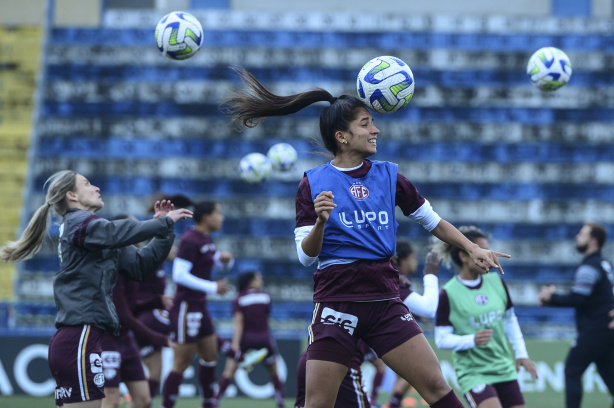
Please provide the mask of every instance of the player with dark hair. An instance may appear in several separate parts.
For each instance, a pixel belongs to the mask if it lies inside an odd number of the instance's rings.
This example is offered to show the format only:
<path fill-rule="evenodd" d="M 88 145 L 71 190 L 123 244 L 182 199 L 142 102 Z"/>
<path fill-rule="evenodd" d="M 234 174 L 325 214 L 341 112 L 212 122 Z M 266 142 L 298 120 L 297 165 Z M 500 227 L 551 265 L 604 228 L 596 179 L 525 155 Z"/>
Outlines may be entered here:
<path fill-rule="evenodd" d="M 591 222 L 586 222 L 575 237 L 576 249 L 583 255 L 583 259 L 575 273 L 573 286 L 569 293 L 556 293 L 556 286 L 543 286 L 538 298 L 540 306 L 571 307 L 575 309 L 577 336 L 575 343 L 569 351 L 565 365 L 565 392 L 567 408 L 579 408 L 582 400 L 582 375 L 591 363 L 595 363 L 599 373 L 610 393 L 614 396 L 614 332 L 607 326 L 611 325 L 609 314 L 614 304 L 614 296 L 612 287 L 614 280 L 614 275 L 611 264 L 603 258 L 602 250 L 607 238 L 607 231 L 604 226 Z"/>
<path fill-rule="evenodd" d="M 170 319 L 168 311 L 173 307 L 173 296 L 166 294 L 167 283 L 165 270 L 162 264 L 157 270 L 141 283 L 131 282 L 126 282 L 125 289 L 129 296 L 132 309 L 140 323 L 157 333 L 167 336 L 171 333 Z M 156 336 L 144 335 L 139 331 L 133 332 L 143 362 L 147 368 L 150 395 L 152 399 L 159 394 L 162 372 L 162 349 L 164 345 L 155 341 Z M 165 194 L 158 194 L 156 200 L 169 200 L 179 207 L 192 209 L 194 205 L 193 201 L 184 195 L 178 194 L 171 195 Z M 173 245 L 166 260 L 172 262 L 177 252 L 177 246 Z M 147 209 L 149 213 L 154 210 L 153 205 Z"/>
<path fill-rule="evenodd" d="M 299 185 L 296 201 L 296 221 L 295 238 L 299 260 L 306 266 L 318 260 L 318 268 L 314 274 L 314 296 L 315 308 L 309 334 L 306 370 L 306 408 L 333 407 L 341 383 L 351 362 L 358 339 L 364 340 L 388 366 L 412 384 L 428 403 L 435 408 L 463 406 L 443 377 L 438 359 L 406 306 L 399 298 L 399 277 L 391 261 L 395 252 L 397 224 L 395 207 L 399 206 L 406 217 L 420 223 L 435 236 L 444 241 L 460 247 L 469 254 L 478 267 L 486 271 L 493 267 L 501 269 L 497 256 L 507 255 L 483 249 L 466 238 L 452 225 L 437 215 L 411 182 L 397 172 L 397 165 L 391 162 L 373 161 L 366 159 L 376 153 L 379 132 L 366 105 L 356 97 L 348 95 L 335 96 L 320 88 L 289 96 L 279 96 L 270 92 L 245 69 L 235 68 L 245 86 L 221 105 L 238 122 L 251 128 L 267 117 L 293 114 L 317 102 L 329 102 L 320 112 L 320 133 L 324 147 L 335 157 L 330 162 L 306 172 Z"/>
<path fill-rule="evenodd" d="M 198 375 L 204 408 L 216 407 L 215 399 L 218 340 L 207 306 L 207 293 L 225 294 L 231 289 L 227 278 L 216 281 L 210 280 L 214 269 L 226 269 L 232 267 L 234 260 L 231 253 L 218 251 L 211 236 L 212 233 L 221 229 L 224 219 L 219 204 L 213 201 L 202 201 L 194 205 L 194 226 L 183 233 L 173 265 L 173 279 L 176 284 L 176 290 L 173 307 L 170 312 L 170 316 L 173 340 L 177 342 L 174 351 L 173 365 L 164 383 L 162 407 L 167 408 L 173 407 L 179 394 L 179 388 L 183 380 L 183 373 L 190 365 L 196 353 L 199 357 Z"/>
<path fill-rule="evenodd" d="M 529 358 L 520 328 L 506 284 L 500 276 L 477 267 L 466 252 L 440 241 L 433 246 L 447 264 L 452 260 L 460 272 L 444 285 L 440 293 L 436 318 L 435 339 L 438 348 L 453 350 L 453 363 L 461 390 L 471 407 L 483 408 L 496 407 L 523 408 L 525 403 L 517 378 L 517 372 L 522 365 L 534 378 L 538 377 L 537 370 Z M 488 237 L 477 227 L 462 227 L 458 229 L 470 240 L 484 249 L 488 248 Z M 512 344 L 515 354 L 515 361 L 509 352 L 508 341 Z"/>
<path fill-rule="evenodd" d="M 147 377 L 143 368 L 143 364 L 136 344 L 133 335 L 149 339 L 149 342 L 160 348 L 164 346 L 170 347 L 174 346 L 167 335 L 151 330 L 134 316 L 135 306 L 135 298 L 132 288 L 139 284 L 134 281 L 132 286 L 128 280 L 119 275 L 113 291 L 113 302 L 120 321 L 120 331 L 118 336 L 105 332 L 101 340 L 102 352 L 101 356 L 105 378 L 105 397 L 102 402 L 102 408 L 117 408 L 121 403 L 120 383 L 124 382 L 129 392 L 131 399 L 131 403 L 134 408 L 148 408 L 152 402 Z M 127 219 L 137 220 L 135 216 L 119 215 L 109 219 L 113 221 Z M 135 247 L 141 247 L 141 243 L 136 243 Z"/>
<path fill-rule="evenodd" d="M 240 350 L 245 354 L 253 352 L 254 363 L 264 360 L 275 391 L 275 399 L 278 407 L 284 407 L 285 385 L 279 377 L 277 367 L 276 358 L 278 354 L 276 344 L 269 327 L 269 320 L 271 308 L 271 300 L 270 295 L 262 290 L 263 284 L 262 275 L 256 271 L 248 271 L 239 275 L 237 282 L 237 294 L 232 304 L 233 316 L 233 332 L 232 345 L 234 349 Z M 217 400 L 221 400 L 239 365 L 235 359 L 227 359 L 225 367 L 219 385 Z"/>
<path fill-rule="evenodd" d="M 400 297 L 412 313 L 419 318 L 426 319 L 430 319 L 434 318 L 437 310 L 439 289 L 438 275 L 441 263 L 438 259 L 438 255 L 435 250 L 431 250 L 427 255 L 423 272 L 423 293 L 422 295 L 412 289 L 409 277 L 417 271 L 418 263 L 413 249 L 409 241 L 400 238 L 397 242 L 397 250 L 395 260 L 396 266 L 399 272 Z M 411 389 L 411 385 L 401 377 L 397 375 L 390 397 L 388 404 L 388 408 L 399 408 L 402 402 L 403 395 Z"/>
<path fill-rule="evenodd" d="M 113 305 L 112 292 L 119 274 L 135 280 L 142 280 L 162 263 L 168 254 L 174 238 L 173 227 L 175 222 L 184 218 L 191 218 L 192 212 L 185 209 L 177 209 L 168 201 L 156 202 L 154 219 L 145 221 L 125 220 L 109 221 L 95 214 L 105 206 L 99 188 L 91 184 L 87 178 L 71 170 L 65 170 L 53 174 L 44 185 L 48 186 L 45 203 L 35 213 L 20 239 L 0 249 L 0 260 L 15 262 L 33 257 L 41 248 L 50 223 L 50 209 L 63 218 L 60 226 L 58 252 L 61 265 L 54 279 L 54 297 L 58 312 L 55 323 L 58 330 L 50 340 L 48 360 L 51 372 L 56 382 L 56 405 L 70 404 L 76 407 L 100 407 L 104 396 L 103 388 L 105 384 L 101 356 L 101 339 L 104 332 L 119 334 L 120 321 Z M 137 248 L 132 245 L 153 238 L 151 242 L 142 248 Z"/>

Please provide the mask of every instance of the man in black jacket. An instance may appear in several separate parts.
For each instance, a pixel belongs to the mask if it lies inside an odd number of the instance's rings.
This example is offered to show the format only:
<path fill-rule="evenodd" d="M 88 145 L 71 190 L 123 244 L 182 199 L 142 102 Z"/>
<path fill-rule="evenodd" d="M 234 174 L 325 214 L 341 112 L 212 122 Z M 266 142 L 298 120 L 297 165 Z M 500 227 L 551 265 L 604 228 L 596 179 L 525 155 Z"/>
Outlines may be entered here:
<path fill-rule="evenodd" d="M 556 293 L 556 289 L 553 285 L 543 287 L 538 298 L 540 305 L 575 308 L 576 316 L 577 340 L 568 353 L 565 368 L 566 408 L 580 408 L 582 396 L 582 375 L 591 363 L 595 363 L 599 373 L 612 395 L 614 395 L 614 331 L 608 329 L 610 321 L 609 312 L 614 305 L 613 281 L 614 277 L 611 264 L 602 257 L 601 250 L 606 240 L 607 232 L 603 226 L 587 221 L 575 238 L 577 250 L 585 256 L 575 273 L 573 286 L 568 294 Z"/>

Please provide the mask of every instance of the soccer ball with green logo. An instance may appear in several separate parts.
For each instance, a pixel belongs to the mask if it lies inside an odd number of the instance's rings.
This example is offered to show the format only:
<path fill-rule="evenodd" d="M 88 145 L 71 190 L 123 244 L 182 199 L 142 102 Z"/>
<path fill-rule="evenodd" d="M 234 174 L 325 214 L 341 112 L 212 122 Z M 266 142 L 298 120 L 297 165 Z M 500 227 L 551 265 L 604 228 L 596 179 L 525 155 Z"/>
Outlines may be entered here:
<path fill-rule="evenodd" d="M 158 23 L 155 30 L 155 42 L 160 52 L 167 57 L 176 60 L 183 60 L 192 57 L 200 48 L 203 42 L 203 31 L 202 26 L 198 20 L 192 15 L 186 12 L 176 11 L 165 15 Z"/>

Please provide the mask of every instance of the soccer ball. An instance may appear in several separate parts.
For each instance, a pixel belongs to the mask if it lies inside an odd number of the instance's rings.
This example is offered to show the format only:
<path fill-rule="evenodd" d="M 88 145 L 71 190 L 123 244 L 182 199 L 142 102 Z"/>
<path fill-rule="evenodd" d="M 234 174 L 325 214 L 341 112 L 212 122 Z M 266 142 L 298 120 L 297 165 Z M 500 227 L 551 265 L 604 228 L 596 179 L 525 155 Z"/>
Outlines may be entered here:
<path fill-rule="evenodd" d="M 544 47 L 535 52 L 528 61 L 527 68 L 527 74 L 530 78 L 531 82 L 538 88 L 543 91 L 554 91 L 564 86 L 570 79 L 572 72 L 572 66 L 570 60 L 566 54 L 558 48 L 552 47 Z"/>
<path fill-rule="evenodd" d="M 272 165 L 272 169 L 279 171 L 288 171 L 293 167 L 297 160 L 297 153 L 294 147 L 287 143 L 277 143 L 270 148 L 267 153 L 267 156 Z"/>
<path fill-rule="evenodd" d="M 254 152 L 246 155 L 240 160 L 239 167 L 240 175 L 243 180 L 249 183 L 258 183 L 267 178 L 271 171 L 271 163 L 267 157 L 263 154 Z"/>
<path fill-rule="evenodd" d="M 169 58 L 177 60 L 181 60 L 189 58 L 195 54 L 201 47 L 203 40 L 203 30 L 199 21 L 192 15 L 186 12 L 176 11 L 165 15 L 158 23 L 155 30 L 155 39 L 157 47 L 162 54 Z"/>
<path fill-rule="evenodd" d="M 413 95 L 415 84 L 413 74 L 408 65 L 398 58 L 390 56 L 381 56 L 372 59 L 363 66 L 358 75 L 357 82 L 357 90 L 359 98 L 370 108 L 379 113 L 387 114 L 396 112 L 408 104 Z"/>

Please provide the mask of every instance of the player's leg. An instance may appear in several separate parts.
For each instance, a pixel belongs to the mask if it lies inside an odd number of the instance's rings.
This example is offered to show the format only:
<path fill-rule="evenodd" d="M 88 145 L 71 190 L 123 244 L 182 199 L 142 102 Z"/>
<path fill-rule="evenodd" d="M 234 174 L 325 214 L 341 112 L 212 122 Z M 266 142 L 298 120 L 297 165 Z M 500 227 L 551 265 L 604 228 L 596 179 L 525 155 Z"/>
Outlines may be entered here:
<path fill-rule="evenodd" d="M 404 395 L 411 389 L 411 385 L 401 377 L 397 375 L 395 382 L 393 385 L 392 391 L 389 402 L 387 404 L 389 408 L 399 408 L 402 403 Z"/>
<path fill-rule="evenodd" d="M 217 348 L 217 335 L 214 332 L 199 339 L 197 343 L 197 348 L 199 357 L 198 374 L 199 383 L 201 387 L 203 406 L 205 408 L 215 407 L 217 405 L 216 396 L 216 384 L 217 378 L 216 374 L 218 349 Z"/>
<path fill-rule="evenodd" d="M 306 389 L 305 408 L 333 408 L 336 400 L 338 391 L 342 381 L 348 369 L 346 365 L 330 361 L 314 360 L 308 360 L 306 364 Z"/>
<path fill-rule="evenodd" d="M 451 387 L 447 384 L 443 376 L 438 359 L 424 335 L 420 333 L 382 356 L 382 360 L 394 371 L 404 379 L 415 387 L 418 393 L 431 405 L 445 397 L 452 391 Z"/>
<path fill-rule="evenodd" d="M 226 360 L 224 369 L 220 380 L 218 384 L 218 389 L 216 397 L 218 404 L 220 403 L 228 386 L 232 383 L 235 373 L 238 367 L 238 363 L 234 358 L 227 357 Z"/>
<path fill-rule="evenodd" d="M 102 404 L 102 399 L 98 399 L 100 400 L 93 400 L 81 402 L 73 403 L 66 403 L 61 406 L 63 408 L 101 408 Z"/>
<path fill-rule="evenodd" d="M 111 386 L 104 386 L 105 397 L 102 401 L 101 408 L 117 408 L 120 403 L 121 395 L 119 387 Z"/>
<path fill-rule="evenodd" d="M 582 376 L 590 364 L 593 360 L 592 353 L 593 346 L 592 341 L 585 336 L 578 336 L 575 344 L 570 350 L 567 357 L 565 365 L 565 386 L 566 408 L 580 408 L 583 391 L 582 388 Z"/>
<path fill-rule="evenodd" d="M 603 336 L 603 338 L 599 339 L 601 344 L 600 356 L 595 360 L 598 372 L 608 389 L 611 395 L 614 396 L 614 346 L 614 332 L 608 336 Z"/>
<path fill-rule="evenodd" d="M 275 399 L 278 407 L 284 407 L 285 403 L 285 385 L 283 381 L 279 378 L 278 372 L 275 353 L 266 359 L 266 365 L 269 376 L 274 387 L 275 393 Z"/>
<path fill-rule="evenodd" d="M 131 408 L 148 408 L 151 404 L 151 397 L 148 382 L 138 348 L 133 338 L 129 336 L 119 337 L 119 348 L 121 355 L 121 381 L 125 383 L 128 389 L 131 400 Z"/>
<path fill-rule="evenodd" d="M 149 385 L 147 380 L 142 380 L 140 381 L 126 381 L 125 383 L 131 397 L 131 408 L 147 408 L 151 406 L 151 398 L 149 390 Z"/>
<path fill-rule="evenodd" d="M 152 399 L 160 392 L 160 387 L 162 371 L 162 351 L 155 351 L 143 358 L 143 362 L 147 368 L 148 372 L 148 380 L 150 392 L 150 395 Z"/>
<path fill-rule="evenodd" d="M 374 367 L 376 371 L 373 378 L 372 385 L 370 392 L 370 404 L 375 407 L 380 406 L 377 402 L 377 398 L 379 393 L 379 389 L 382 383 L 386 370 L 386 366 L 382 360 L 376 356 L 369 361 Z"/>
<path fill-rule="evenodd" d="M 382 359 L 391 369 L 415 387 L 418 393 L 434 408 L 453 407 L 462 408 L 462 404 L 450 386 L 446 383 L 437 358 L 426 338 L 405 304 L 398 299 L 388 301 L 372 302 L 368 305 L 361 307 L 368 307 L 372 316 L 367 322 L 369 330 L 363 339 Z"/>

